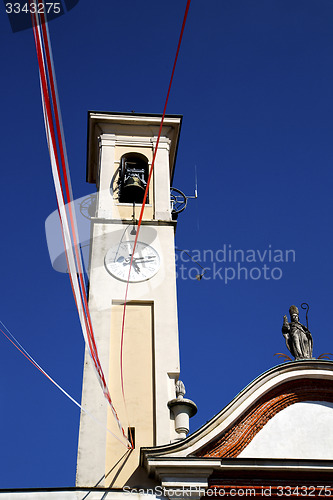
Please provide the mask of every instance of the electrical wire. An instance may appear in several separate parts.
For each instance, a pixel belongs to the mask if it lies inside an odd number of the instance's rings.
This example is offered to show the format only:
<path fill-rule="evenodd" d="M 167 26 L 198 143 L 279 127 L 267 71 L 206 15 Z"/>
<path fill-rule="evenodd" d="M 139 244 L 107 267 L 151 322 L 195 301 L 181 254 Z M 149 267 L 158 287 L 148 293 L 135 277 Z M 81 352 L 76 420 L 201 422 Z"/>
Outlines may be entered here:
<path fill-rule="evenodd" d="M 177 48 L 166 98 L 160 125 L 152 162 L 147 182 L 145 193 L 143 197 L 143 201 L 140 212 L 135 239 L 132 252 L 125 292 L 123 312 L 122 322 L 121 339 L 120 361 L 121 375 L 121 386 L 124 403 L 126 408 L 126 402 L 124 386 L 123 361 L 123 349 L 124 339 L 125 321 L 127 300 L 129 284 L 133 260 L 140 230 L 144 210 L 147 198 L 150 183 L 155 163 L 156 156 L 161 135 L 168 102 L 172 84 L 175 71 L 186 22 L 191 0 L 187 0 L 185 11 Z"/>
<path fill-rule="evenodd" d="M 53 384 L 71 401 L 85 413 L 91 417 L 94 420 L 105 428 L 105 425 L 91 413 L 82 406 L 67 392 L 41 367 L 14 336 L 0 319 L 0 323 L 6 331 L 8 335 L 0 328 L 0 331 L 7 339 L 23 356 Z M 106 428 L 106 430 L 120 442 L 126 446 L 126 444 L 117 437 L 113 432 Z"/>

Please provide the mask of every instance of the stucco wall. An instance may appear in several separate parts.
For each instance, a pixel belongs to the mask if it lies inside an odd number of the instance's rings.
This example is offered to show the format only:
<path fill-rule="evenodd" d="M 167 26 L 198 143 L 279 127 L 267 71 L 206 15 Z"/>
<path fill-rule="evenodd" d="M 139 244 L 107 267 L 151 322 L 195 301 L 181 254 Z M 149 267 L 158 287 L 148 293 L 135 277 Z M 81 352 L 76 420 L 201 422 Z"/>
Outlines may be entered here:
<path fill-rule="evenodd" d="M 284 409 L 274 416 L 253 439 L 247 447 L 239 454 L 239 458 L 275 458 L 314 459 L 333 459 L 333 403 L 317 401 L 319 402 L 302 402 L 296 403 Z"/>

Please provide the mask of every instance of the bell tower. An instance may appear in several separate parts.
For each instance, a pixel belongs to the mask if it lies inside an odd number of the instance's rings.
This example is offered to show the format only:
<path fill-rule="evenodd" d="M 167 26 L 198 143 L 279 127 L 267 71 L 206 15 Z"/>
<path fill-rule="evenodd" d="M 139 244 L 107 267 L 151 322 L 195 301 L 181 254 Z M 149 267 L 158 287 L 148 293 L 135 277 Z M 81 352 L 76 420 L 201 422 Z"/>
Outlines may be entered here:
<path fill-rule="evenodd" d="M 174 238 L 176 222 L 172 220 L 170 204 L 170 185 L 173 174 L 182 116 L 169 115 L 165 117 L 132 267 L 128 292 L 123 343 L 123 362 L 121 367 L 120 356 L 124 297 L 139 214 L 145 191 L 161 121 L 161 115 L 153 115 L 89 112 L 88 123 L 87 181 L 96 184 L 97 190 L 95 212 L 91 219 L 91 234 L 89 276 L 89 304 L 97 346 L 112 400 L 125 431 L 131 428 L 135 448 L 129 452 L 109 431 L 121 438 L 121 434 L 103 395 L 87 353 L 84 368 L 82 399 L 82 406 L 94 415 L 99 422 L 94 421 L 85 413 L 81 413 L 77 469 L 77 486 L 97 486 L 114 487 L 142 483 L 142 472 L 139 466 L 139 448 L 167 444 L 178 438 L 168 402 L 176 397 L 175 387 L 179 374 L 179 353 Z M 121 372 L 123 377 L 125 399 L 122 392 Z"/>

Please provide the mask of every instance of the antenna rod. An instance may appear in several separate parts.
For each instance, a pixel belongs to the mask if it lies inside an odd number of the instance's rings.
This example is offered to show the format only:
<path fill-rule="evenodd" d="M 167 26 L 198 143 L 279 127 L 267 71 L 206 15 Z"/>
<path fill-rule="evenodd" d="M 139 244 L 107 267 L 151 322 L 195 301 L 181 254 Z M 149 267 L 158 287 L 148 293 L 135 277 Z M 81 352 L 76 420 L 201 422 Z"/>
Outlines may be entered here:
<path fill-rule="evenodd" d="M 195 198 L 199 197 L 198 196 L 198 190 L 197 175 L 197 167 L 195 164 Z"/>

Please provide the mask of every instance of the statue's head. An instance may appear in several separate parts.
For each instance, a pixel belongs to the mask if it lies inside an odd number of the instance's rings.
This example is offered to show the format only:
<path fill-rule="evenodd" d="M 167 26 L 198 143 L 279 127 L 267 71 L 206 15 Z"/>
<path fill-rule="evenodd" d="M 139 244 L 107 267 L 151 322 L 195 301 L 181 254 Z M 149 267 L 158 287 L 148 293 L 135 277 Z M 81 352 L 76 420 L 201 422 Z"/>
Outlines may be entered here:
<path fill-rule="evenodd" d="M 299 317 L 299 312 L 298 308 L 294 305 L 293 305 L 289 308 L 289 312 L 291 320 L 292 321 L 298 321 Z"/>

